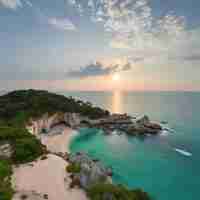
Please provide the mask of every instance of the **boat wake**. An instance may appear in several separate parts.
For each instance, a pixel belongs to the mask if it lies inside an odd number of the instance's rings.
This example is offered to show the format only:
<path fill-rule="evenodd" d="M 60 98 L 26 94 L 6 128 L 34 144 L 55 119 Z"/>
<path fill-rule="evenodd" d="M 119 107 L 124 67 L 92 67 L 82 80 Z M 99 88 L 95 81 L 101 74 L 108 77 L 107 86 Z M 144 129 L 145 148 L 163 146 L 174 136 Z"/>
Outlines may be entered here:
<path fill-rule="evenodd" d="M 174 148 L 175 151 L 185 156 L 189 156 L 188 157 L 192 156 L 192 153 L 189 152 L 182 149 Z"/>

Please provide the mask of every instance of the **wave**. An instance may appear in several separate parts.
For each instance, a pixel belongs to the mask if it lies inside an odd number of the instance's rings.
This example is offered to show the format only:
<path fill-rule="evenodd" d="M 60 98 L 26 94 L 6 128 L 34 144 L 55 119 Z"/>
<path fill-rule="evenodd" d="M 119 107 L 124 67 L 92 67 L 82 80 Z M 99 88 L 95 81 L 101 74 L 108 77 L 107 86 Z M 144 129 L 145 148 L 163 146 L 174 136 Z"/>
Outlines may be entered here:
<path fill-rule="evenodd" d="M 182 149 L 174 148 L 175 151 L 185 156 L 189 156 L 187 157 L 192 156 L 192 153 L 189 152 Z"/>
<path fill-rule="evenodd" d="M 162 130 L 160 134 L 162 136 L 167 136 L 171 133 L 170 132 L 166 130 Z"/>
<path fill-rule="evenodd" d="M 171 133 L 174 133 L 176 131 L 168 126 L 160 124 L 163 130 L 163 131 L 167 131 Z"/>
<path fill-rule="evenodd" d="M 175 133 L 175 130 L 166 126 L 161 125 L 162 129 L 161 134 L 161 136 L 166 136 L 170 134 L 171 133 Z"/>

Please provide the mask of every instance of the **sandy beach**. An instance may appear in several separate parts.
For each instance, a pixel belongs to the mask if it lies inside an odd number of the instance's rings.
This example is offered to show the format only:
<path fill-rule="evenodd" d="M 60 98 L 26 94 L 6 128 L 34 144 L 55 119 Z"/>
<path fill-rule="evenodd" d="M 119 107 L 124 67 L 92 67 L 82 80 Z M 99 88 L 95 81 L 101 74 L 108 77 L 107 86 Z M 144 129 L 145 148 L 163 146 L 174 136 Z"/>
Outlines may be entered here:
<path fill-rule="evenodd" d="M 47 146 L 47 149 L 51 152 L 56 153 L 63 152 L 61 153 L 70 152 L 69 147 L 71 139 L 77 134 L 77 131 L 74 130 L 63 125 L 59 125 L 59 126 L 53 128 L 48 134 L 49 135 L 41 135 L 40 139 L 42 143 L 43 144 Z M 62 134 L 59 134 L 60 133 Z"/>
<path fill-rule="evenodd" d="M 61 158 L 57 156 L 52 154 L 48 154 L 47 159 L 43 160 L 39 159 L 37 161 L 17 167 L 15 169 L 12 177 L 12 181 L 13 187 L 17 192 L 14 196 L 13 200 L 18 200 L 22 199 L 22 196 L 25 195 L 27 200 L 39 200 L 43 199 L 56 200 L 67 200 L 65 199 L 74 200 L 85 200 L 87 199 L 86 195 L 83 190 L 77 188 L 73 189 L 69 189 L 70 180 L 69 175 L 65 169 L 68 163 Z M 70 141 L 76 132 L 69 128 L 65 127 L 55 127 L 49 135 L 45 135 L 41 136 L 42 143 L 46 145 L 48 150 L 55 153 L 58 152 L 65 152 L 69 151 L 69 145 Z M 62 134 L 57 134 L 56 131 L 59 131 L 62 130 Z"/>

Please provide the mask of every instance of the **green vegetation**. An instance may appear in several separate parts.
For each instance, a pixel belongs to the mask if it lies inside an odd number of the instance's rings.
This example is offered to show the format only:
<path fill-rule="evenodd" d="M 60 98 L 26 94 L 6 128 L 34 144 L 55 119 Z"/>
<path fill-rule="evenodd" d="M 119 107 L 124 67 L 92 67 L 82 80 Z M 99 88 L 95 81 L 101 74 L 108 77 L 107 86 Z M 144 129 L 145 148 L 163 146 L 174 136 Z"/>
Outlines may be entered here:
<path fill-rule="evenodd" d="M 11 199 L 13 194 L 13 189 L 12 191 L 10 180 L 10 176 L 12 173 L 12 169 L 10 161 L 1 159 L 0 162 L 0 199 L 3 200 L 9 200 Z"/>
<path fill-rule="evenodd" d="M 0 121 L 4 121 L 5 123 L 17 126 L 22 125 L 31 117 L 40 117 L 42 114 L 47 113 L 51 114 L 57 112 L 70 112 L 79 113 L 86 116 L 90 118 L 98 118 L 103 117 L 109 115 L 109 112 L 98 107 L 93 106 L 92 104 L 75 99 L 71 97 L 66 97 L 62 95 L 53 94 L 46 91 L 32 90 L 21 90 L 12 92 L 0 97 Z"/>
<path fill-rule="evenodd" d="M 0 142 L 4 141 L 8 142 L 11 146 L 13 150 L 12 156 L 6 159 L 1 157 L 0 162 L 0 200 L 11 200 L 12 198 L 13 192 L 14 192 L 11 186 L 10 179 L 10 177 L 12 173 L 12 163 L 23 163 L 35 160 L 38 156 L 42 155 L 44 149 L 42 145 L 39 140 L 37 140 L 35 136 L 31 135 L 24 127 L 15 127 L 2 125 L 1 127 L 0 125 Z"/>
<path fill-rule="evenodd" d="M 0 129 L 0 141 L 10 141 L 12 143 L 16 143 L 14 142 L 18 139 L 29 137 L 33 137 L 25 128 L 21 127 L 22 128 L 11 126 L 1 126 Z"/>
<path fill-rule="evenodd" d="M 23 163 L 32 161 L 41 155 L 42 155 L 44 147 L 36 137 L 30 134 L 25 128 L 21 127 L 22 128 L 17 127 L 3 126 L 4 127 L 0 127 L 0 141 L 8 141 L 11 145 L 13 149 L 13 153 L 11 158 L 14 163 Z"/>
<path fill-rule="evenodd" d="M 79 173 L 81 169 L 81 166 L 80 165 L 75 163 L 73 163 L 69 164 L 66 168 L 66 171 L 70 173 Z"/>
<path fill-rule="evenodd" d="M 146 193 L 141 190 L 137 189 L 138 190 L 130 190 L 125 187 L 120 185 L 106 184 L 100 184 L 102 183 L 95 185 L 90 188 L 89 188 L 87 192 L 90 199 L 93 200 L 102 200 L 106 199 L 119 200 L 150 200 L 150 198 Z"/>
<path fill-rule="evenodd" d="M 6 177 L 10 176 L 12 172 L 12 168 L 9 161 L 7 160 L 2 160 L 4 159 L 0 160 L 0 180 L 3 181 Z"/>
<path fill-rule="evenodd" d="M 14 192 L 11 186 L 11 185 L 10 181 L 3 181 L 5 182 L 1 182 L 0 185 L 0 199 L 3 200 L 11 200 Z"/>
<path fill-rule="evenodd" d="M 1 158 L 0 163 L 0 200 L 11 200 L 13 193 L 10 182 L 10 178 L 12 171 L 11 163 L 17 164 L 29 162 L 34 160 L 45 152 L 45 148 L 36 137 L 32 135 L 26 130 L 25 125 L 30 118 L 35 118 L 47 113 L 52 114 L 56 112 L 70 112 L 79 113 L 93 119 L 109 115 L 109 112 L 97 107 L 92 106 L 90 103 L 76 100 L 71 97 L 68 98 L 64 96 L 51 93 L 46 91 L 26 90 L 22 90 L 20 91 L 14 91 L 0 97 L 0 142 L 6 142 L 10 144 L 13 150 L 12 156 L 7 160 Z M 80 166 L 73 165 L 68 167 L 68 170 L 75 173 L 80 171 Z"/>
<path fill-rule="evenodd" d="M 41 155 L 42 155 L 43 151 L 41 143 L 36 138 L 32 137 L 28 138 L 25 138 L 16 140 L 16 142 L 14 148 L 13 159 L 15 162 L 22 163 L 29 162 L 34 160 Z"/>
<path fill-rule="evenodd" d="M 64 96 L 50 93 L 46 91 L 26 90 L 12 92 L 0 97 L 0 142 L 5 142 L 11 145 L 13 152 L 11 157 L 6 159 L 4 158 L 0 158 L 0 200 L 11 200 L 14 192 L 11 186 L 10 177 L 12 173 L 12 163 L 17 164 L 29 162 L 34 160 L 46 152 L 45 148 L 36 137 L 32 135 L 26 130 L 25 125 L 30 118 L 35 118 L 47 113 L 50 114 L 61 112 L 61 113 L 70 112 L 79 113 L 92 119 L 108 116 L 109 112 L 98 107 L 96 107 L 89 103 L 77 100 L 71 97 L 68 98 Z M 88 189 L 87 193 L 91 200 L 104 200 L 107 194 L 112 198 L 107 198 L 105 199 L 120 200 L 149 200 L 148 194 L 140 190 L 129 190 L 122 186 L 117 186 L 110 184 L 97 184 Z M 66 167 L 66 171 L 72 173 L 79 173 L 81 169 L 80 165 L 72 163 Z M 77 180 L 75 180 L 73 184 L 77 185 Z"/>

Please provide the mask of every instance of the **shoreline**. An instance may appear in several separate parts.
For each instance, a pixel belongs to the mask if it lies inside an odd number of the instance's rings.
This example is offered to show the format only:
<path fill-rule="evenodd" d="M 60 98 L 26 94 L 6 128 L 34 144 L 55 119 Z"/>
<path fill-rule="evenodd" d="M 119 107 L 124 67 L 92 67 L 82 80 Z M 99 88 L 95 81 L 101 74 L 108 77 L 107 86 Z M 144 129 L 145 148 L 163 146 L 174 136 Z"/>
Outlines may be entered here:
<path fill-rule="evenodd" d="M 45 160 L 42 157 L 33 162 L 26 164 L 21 165 L 13 169 L 12 182 L 13 188 L 17 191 L 12 200 L 21 200 L 24 195 L 27 200 L 40 200 L 44 199 L 55 200 L 55 199 L 64 200 L 68 199 L 73 200 L 86 200 L 88 199 L 84 191 L 78 188 L 72 189 L 69 188 L 70 182 L 70 174 L 66 172 L 66 167 L 68 164 L 68 162 L 53 153 L 69 153 L 69 146 L 71 141 L 77 133 L 76 131 L 70 128 L 66 127 L 56 127 L 58 128 L 62 128 L 62 133 L 58 134 L 53 133 L 52 134 L 50 130 L 50 135 L 40 135 L 41 143 L 47 146 L 47 148 L 51 153 L 47 154 Z"/>
<path fill-rule="evenodd" d="M 76 130 L 70 128 L 63 125 L 59 125 L 54 128 L 47 134 L 41 134 L 39 138 L 40 139 L 42 144 L 44 144 L 51 153 L 70 153 L 70 144 L 72 140 L 78 133 Z"/>

